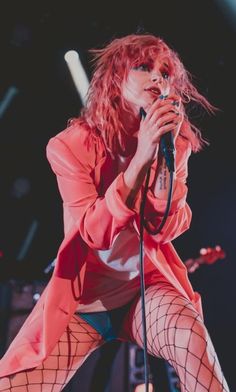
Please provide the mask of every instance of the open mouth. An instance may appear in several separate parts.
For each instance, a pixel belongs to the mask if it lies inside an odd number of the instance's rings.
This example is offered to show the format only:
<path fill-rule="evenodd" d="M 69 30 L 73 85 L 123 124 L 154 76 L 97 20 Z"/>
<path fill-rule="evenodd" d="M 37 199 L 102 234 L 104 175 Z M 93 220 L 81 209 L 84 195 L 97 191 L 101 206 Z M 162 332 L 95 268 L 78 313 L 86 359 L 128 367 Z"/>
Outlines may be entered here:
<path fill-rule="evenodd" d="M 161 90 L 159 88 L 155 87 L 152 87 L 144 90 L 147 91 L 151 93 L 156 96 L 162 95 L 161 94 Z"/>

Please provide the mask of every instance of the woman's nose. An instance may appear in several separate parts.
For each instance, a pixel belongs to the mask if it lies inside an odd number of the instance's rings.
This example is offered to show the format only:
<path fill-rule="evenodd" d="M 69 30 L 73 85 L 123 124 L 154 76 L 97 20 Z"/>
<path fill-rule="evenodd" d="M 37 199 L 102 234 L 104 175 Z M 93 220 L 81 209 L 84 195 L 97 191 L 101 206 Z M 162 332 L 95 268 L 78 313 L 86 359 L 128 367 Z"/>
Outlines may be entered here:
<path fill-rule="evenodd" d="M 154 82 L 159 83 L 161 80 L 161 76 L 158 72 L 154 71 L 151 73 L 151 78 L 152 82 Z"/>

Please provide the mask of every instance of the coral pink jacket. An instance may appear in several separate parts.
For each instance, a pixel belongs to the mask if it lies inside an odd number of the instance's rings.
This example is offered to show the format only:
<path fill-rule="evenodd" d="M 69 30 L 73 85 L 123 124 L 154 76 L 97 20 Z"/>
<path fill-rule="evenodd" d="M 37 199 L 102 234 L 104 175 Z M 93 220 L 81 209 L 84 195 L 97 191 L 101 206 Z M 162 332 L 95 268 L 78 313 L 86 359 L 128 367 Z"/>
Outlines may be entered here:
<path fill-rule="evenodd" d="M 127 207 L 122 197 L 127 191 L 123 178 L 123 173 L 118 174 L 115 160 L 107 153 L 102 140 L 99 136 L 88 135 L 87 131 L 76 122 L 50 140 L 47 147 L 47 157 L 56 176 L 63 203 L 65 236 L 58 251 L 56 264 L 53 275 L 39 300 L 0 362 L 0 377 L 36 367 L 50 354 L 69 322 L 71 317 L 79 303 L 80 296 L 83 290 L 83 282 L 87 261 L 86 256 L 88 247 L 99 249 L 108 249 L 112 244 L 118 233 L 128 224 L 134 224 L 137 229 L 139 225 L 138 211 L 141 198 L 141 191 L 137 198 L 135 208 L 131 210 Z M 187 275 L 186 269 L 170 241 L 188 229 L 191 219 L 191 210 L 186 202 L 187 190 L 186 182 L 187 174 L 187 163 L 191 150 L 188 142 L 180 136 L 177 141 L 176 156 L 176 177 L 173 192 L 173 199 L 169 215 L 162 232 L 155 236 L 151 236 L 146 233 L 144 239 L 146 253 L 157 268 L 177 289 L 180 293 L 190 300 L 198 311 L 202 314 L 200 295 L 193 291 Z M 163 200 L 157 200 L 149 189 L 147 199 L 146 214 L 155 218 L 157 226 L 160 223 L 167 203 Z M 151 182 L 155 173 L 155 164 L 151 172 Z"/>

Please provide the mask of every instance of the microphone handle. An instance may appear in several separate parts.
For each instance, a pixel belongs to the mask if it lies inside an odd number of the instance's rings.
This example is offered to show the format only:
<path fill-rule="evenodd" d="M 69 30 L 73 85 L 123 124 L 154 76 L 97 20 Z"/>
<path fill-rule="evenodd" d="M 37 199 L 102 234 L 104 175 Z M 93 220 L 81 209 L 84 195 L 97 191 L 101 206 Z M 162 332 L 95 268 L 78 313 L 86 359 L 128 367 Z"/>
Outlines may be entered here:
<path fill-rule="evenodd" d="M 161 151 L 166 161 L 166 164 L 170 173 L 175 171 L 175 161 L 174 156 L 175 150 L 174 146 L 173 135 L 172 131 L 170 131 L 161 136 L 160 143 L 160 145 Z"/>

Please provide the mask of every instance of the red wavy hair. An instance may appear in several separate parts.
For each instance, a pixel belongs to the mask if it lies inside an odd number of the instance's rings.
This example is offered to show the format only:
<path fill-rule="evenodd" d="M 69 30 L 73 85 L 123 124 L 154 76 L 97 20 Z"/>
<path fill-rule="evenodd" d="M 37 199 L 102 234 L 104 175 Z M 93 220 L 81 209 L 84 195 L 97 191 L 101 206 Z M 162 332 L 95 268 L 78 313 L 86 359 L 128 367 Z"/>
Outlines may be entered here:
<path fill-rule="evenodd" d="M 94 66 L 94 71 L 88 92 L 86 105 L 81 112 L 81 117 L 79 121 L 87 124 L 92 132 L 101 134 L 107 148 L 111 153 L 115 154 L 120 148 L 124 149 L 125 143 L 126 131 L 121 119 L 121 108 L 127 108 L 121 93 L 121 89 L 122 81 L 126 78 L 131 67 L 138 62 L 142 62 L 146 59 L 155 57 L 158 55 L 164 56 L 167 60 L 171 71 L 174 90 L 181 98 L 184 105 L 194 100 L 210 113 L 214 112 L 216 108 L 208 102 L 206 98 L 198 92 L 197 88 L 192 83 L 190 73 L 186 70 L 177 53 L 168 46 L 161 38 L 148 34 L 139 35 L 133 34 L 120 38 L 116 38 L 103 48 L 90 50 L 93 56 Z M 206 141 L 202 138 L 200 130 L 190 122 L 185 112 L 185 126 L 182 127 L 180 134 L 189 140 L 194 152 L 198 151 Z"/>

